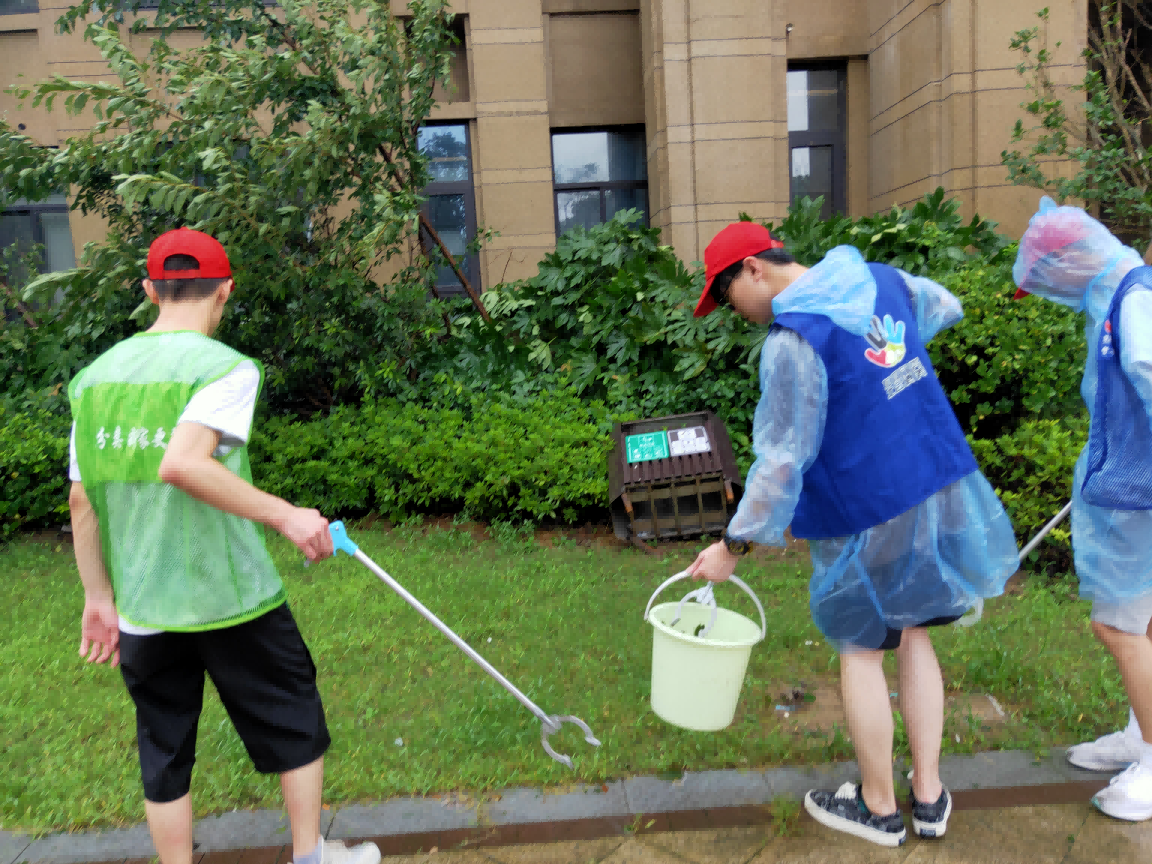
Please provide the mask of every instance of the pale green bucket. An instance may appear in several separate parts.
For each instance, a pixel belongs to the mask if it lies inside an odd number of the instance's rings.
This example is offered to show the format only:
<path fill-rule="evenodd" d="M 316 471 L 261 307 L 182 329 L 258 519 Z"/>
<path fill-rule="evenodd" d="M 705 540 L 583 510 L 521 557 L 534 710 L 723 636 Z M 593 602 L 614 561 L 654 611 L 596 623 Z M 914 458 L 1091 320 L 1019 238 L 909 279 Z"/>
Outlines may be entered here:
<path fill-rule="evenodd" d="M 651 702 L 654 712 L 665 721 L 686 729 L 698 731 L 715 731 L 728 727 L 733 721 L 753 644 L 761 641 L 766 633 L 766 621 L 762 604 L 748 586 L 734 576 L 728 580 L 751 596 L 760 614 L 761 625 L 738 613 L 714 606 L 681 600 L 652 606 L 653 601 L 666 587 L 689 576 L 686 571 L 672 577 L 659 587 L 649 600 L 644 617 L 653 627 Z"/>

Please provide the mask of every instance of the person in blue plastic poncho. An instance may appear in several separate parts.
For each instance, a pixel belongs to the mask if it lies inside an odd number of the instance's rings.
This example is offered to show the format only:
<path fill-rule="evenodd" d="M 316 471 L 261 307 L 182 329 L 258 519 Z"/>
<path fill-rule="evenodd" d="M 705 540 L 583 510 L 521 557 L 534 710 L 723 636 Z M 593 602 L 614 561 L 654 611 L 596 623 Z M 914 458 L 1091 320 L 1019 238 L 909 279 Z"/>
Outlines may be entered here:
<path fill-rule="evenodd" d="M 982 476 L 926 354 L 925 342 L 963 317 L 960 303 L 940 285 L 884 265 L 866 263 L 855 247 L 837 247 L 810 270 L 796 263 L 762 225 L 738 222 L 723 229 L 705 250 L 706 285 L 694 314 L 701 316 L 724 304 L 755 324 L 770 324 L 759 358 L 761 397 L 754 416 L 753 441 L 756 458 L 747 478 L 743 498 L 721 541 L 706 548 L 689 569 L 698 578 L 725 581 L 751 543 L 783 545 L 785 529 L 809 541 L 813 567 L 809 600 L 815 623 L 840 653 L 843 702 L 863 781 L 807 793 L 804 807 L 821 823 L 889 847 L 903 844 L 907 833 L 895 797 L 892 767 L 893 716 L 882 664 L 885 650 L 895 650 L 899 663 L 899 696 L 913 757 L 913 825 L 919 836 L 943 836 L 953 803 L 938 774 L 943 718 L 943 678 L 926 628 L 952 622 L 984 598 L 1000 594 L 1019 561 L 1011 524 L 992 488 Z"/>
<path fill-rule="evenodd" d="M 1082 596 L 1092 600 L 1091 622 L 1094 633 L 1116 658 L 1131 705 L 1128 728 L 1068 749 L 1068 760 L 1081 768 L 1122 773 L 1092 799 L 1099 809 L 1115 818 L 1137 821 L 1152 819 L 1152 733 L 1152 706 L 1152 421 L 1152 273 L 1135 250 L 1126 247 L 1101 224 L 1077 207 L 1060 207 L 1045 197 L 1021 240 L 1013 273 L 1020 297 L 1031 293 L 1085 312 L 1088 353 L 1080 391 L 1091 416 L 1089 439 L 1075 466 L 1072 491 L 1072 534 L 1075 566 Z"/>

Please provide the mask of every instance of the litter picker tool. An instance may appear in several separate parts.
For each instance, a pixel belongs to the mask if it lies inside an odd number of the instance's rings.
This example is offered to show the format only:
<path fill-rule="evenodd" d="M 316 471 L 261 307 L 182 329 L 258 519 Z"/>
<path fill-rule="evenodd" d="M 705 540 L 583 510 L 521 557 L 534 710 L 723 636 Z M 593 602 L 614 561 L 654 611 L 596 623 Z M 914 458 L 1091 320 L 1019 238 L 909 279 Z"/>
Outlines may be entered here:
<path fill-rule="evenodd" d="M 1019 559 L 1022 563 L 1027 555 L 1031 553 L 1034 549 L 1052 529 L 1062 521 L 1069 513 L 1072 507 L 1072 503 L 1070 500 L 1060 512 L 1047 523 L 1040 530 L 1035 536 L 1020 552 Z"/>
<path fill-rule="evenodd" d="M 573 765 L 570 756 L 558 753 L 550 746 L 549 737 L 559 731 L 564 722 L 574 724 L 583 732 L 586 742 L 594 746 L 601 746 L 586 723 L 573 715 L 548 715 L 478 653 L 365 554 L 349 537 L 342 522 L 332 522 L 329 527 L 334 547 L 334 553 L 342 551 L 361 562 L 438 629 L 507 690 L 542 722 L 542 745 L 546 753 L 555 760 L 572 769 Z"/>

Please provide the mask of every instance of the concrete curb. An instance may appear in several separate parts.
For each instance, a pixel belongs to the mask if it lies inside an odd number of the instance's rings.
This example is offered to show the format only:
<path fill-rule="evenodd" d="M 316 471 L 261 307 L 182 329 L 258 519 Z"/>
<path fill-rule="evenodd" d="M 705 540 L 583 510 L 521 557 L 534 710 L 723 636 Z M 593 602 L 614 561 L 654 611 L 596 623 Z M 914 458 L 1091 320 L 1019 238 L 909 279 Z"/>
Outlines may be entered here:
<path fill-rule="evenodd" d="M 724 771 L 688 772 L 674 780 L 643 776 L 556 793 L 532 788 L 513 788 L 478 802 L 453 797 L 396 799 L 372 805 L 350 805 L 323 812 L 322 827 L 326 836 L 338 839 L 424 834 L 491 826 L 503 826 L 615 818 L 628 822 L 641 815 L 764 805 L 779 796 L 801 797 L 810 788 L 834 786 L 859 775 L 855 763 L 836 763 L 819 766 L 783 767 L 760 771 Z M 1028 751 L 1003 751 L 943 758 L 940 773 L 954 792 L 1098 782 L 1107 785 L 1107 775 L 1081 771 L 1066 763 L 1063 749 L 1054 749 L 1038 759 Z M 32 862 L 66 864 L 150 857 L 155 853 L 145 824 L 125 829 L 90 833 L 56 834 L 37 839 L 0 832 L 0 864 Z M 200 821 L 195 829 L 200 852 L 287 845 L 292 841 L 283 810 L 226 813 Z"/>

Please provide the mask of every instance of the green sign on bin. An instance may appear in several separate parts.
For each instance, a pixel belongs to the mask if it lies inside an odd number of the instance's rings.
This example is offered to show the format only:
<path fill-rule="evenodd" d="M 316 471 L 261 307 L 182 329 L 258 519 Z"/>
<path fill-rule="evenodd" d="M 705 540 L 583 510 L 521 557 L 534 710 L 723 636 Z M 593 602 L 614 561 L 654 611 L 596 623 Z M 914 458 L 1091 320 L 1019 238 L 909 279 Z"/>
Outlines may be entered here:
<path fill-rule="evenodd" d="M 663 431 L 626 436 L 626 447 L 627 463 L 635 463 L 667 458 L 670 456 L 667 433 Z"/>

